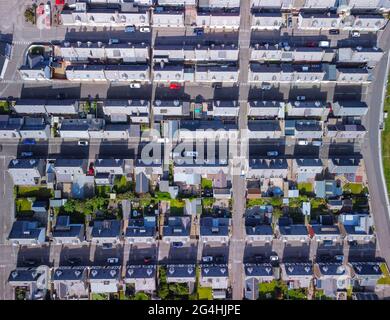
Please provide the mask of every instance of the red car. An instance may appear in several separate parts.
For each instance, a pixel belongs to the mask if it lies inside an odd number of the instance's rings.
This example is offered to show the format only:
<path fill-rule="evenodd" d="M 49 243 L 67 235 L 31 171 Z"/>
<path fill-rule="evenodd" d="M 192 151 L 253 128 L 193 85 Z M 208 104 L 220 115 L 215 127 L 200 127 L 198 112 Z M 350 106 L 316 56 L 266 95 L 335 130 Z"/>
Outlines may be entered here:
<path fill-rule="evenodd" d="M 317 45 L 318 44 L 314 41 L 310 41 L 306 43 L 306 46 L 309 47 L 316 47 Z"/>
<path fill-rule="evenodd" d="M 171 89 L 177 90 L 181 88 L 181 86 L 179 84 L 175 83 L 171 83 L 169 87 Z"/>

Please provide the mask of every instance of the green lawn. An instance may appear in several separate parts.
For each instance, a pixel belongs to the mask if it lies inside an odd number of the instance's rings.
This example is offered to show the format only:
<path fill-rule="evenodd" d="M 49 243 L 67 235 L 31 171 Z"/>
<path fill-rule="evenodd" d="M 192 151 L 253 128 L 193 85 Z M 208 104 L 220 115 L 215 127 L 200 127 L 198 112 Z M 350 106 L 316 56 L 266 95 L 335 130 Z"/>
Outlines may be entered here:
<path fill-rule="evenodd" d="M 94 293 L 92 293 L 92 300 L 108 300 L 108 295 L 104 294 Z"/>
<path fill-rule="evenodd" d="M 171 215 L 182 215 L 184 210 L 185 202 L 181 200 L 177 199 L 171 199 L 170 202 L 170 211 Z"/>
<path fill-rule="evenodd" d="M 20 198 L 16 199 L 16 209 L 18 213 L 22 213 L 31 212 L 32 210 L 32 204 L 28 199 L 24 198 Z"/>
<path fill-rule="evenodd" d="M 208 287 L 201 287 L 199 286 L 197 291 L 198 293 L 198 299 L 201 300 L 211 300 L 213 299 L 212 288 Z"/>
<path fill-rule="evenodd" d="M 34 197 L 40 199 L 46 199 L 54 197 L 54 191 L 46 188 L 44 187 L 40 187 L 22 186 L 18 186 L 17 189 L 16 193 L 18 197 Z"/>
<path fill-rule="evenodd" d="M 212 189 L 212 180 L 210 179 L 202 178 L 201 181 L 201 185 L 202 189 Z"/>
<path fill-rule="evenodd" d="M 348 183 L 344 185 L 343 190 L 345 192 L 349 192 L 353 194 L 361 194 L 363 190 L 363 184 L 359 183 Z"/>
<path fill-rule="evenodd" d="M 203 207 L 208 208 L 212 208 L 212 207 L 215 202 L 215 198 L 204 198 L 203 197 L 202 202 Z"/>
<path fill-rule="evenodd" d="M 95 195 L 99 197 L 108 197 L 110 192 L 111 192 L 111 187 L 109 186 L 96 186 L 95 189 Z"/>
<path fill-rule="evenodd" d="M 385 101 L 384 104 L 384 111 L 387 111 L 389 115 L 386 120 L 385 118 L 384 121 L 384 129 L 382 132 L 382 157 L 384 174 L 386 182 L 387 187 L 387 191 L 390 192 L 390 81 L 388 83 Z M 390 75 L 389 77 L 388 81 L 389 80 L 390 80 Z"/>
<path fill-rule="evenodd" d="M 259 298 L 260 300 L 271 299 L 278 299 L 282 298 L 285 293 L 286 291 L 287 293 L 287 287 L 283 282 L 276 280 L 274 280 L 270 282 L 263 282 L 259 283 Z"/>
<path fill-rule="evenodd" d="M 267 202 L 264 198 L 260 198 L 258 199 L 248 199 L 247 202 L 247 208 L 251 208 L 251 207 L 263 205 L 268 203 Z"/>
<path fill-rule="evenodd" d="M 311 183 L 299 183 L 298 186 L 299 191 L 302 193 L 312 193 L 313 191 L 313 184 Z"/>
<path fill-rule="evenodd" d="M 381 263 L 380 268 L 383 274 L 383 277 L 378 280 L 377 284 L 384 285 L 390 285 L 390 275 L 387 267 L 385 263 Z"/>
<path fill-rule="evenodd" d="M 10 109 L 8 101 L 4 100 L 0 101 L 0 114 L 6 114 L 10 113 Z"/>

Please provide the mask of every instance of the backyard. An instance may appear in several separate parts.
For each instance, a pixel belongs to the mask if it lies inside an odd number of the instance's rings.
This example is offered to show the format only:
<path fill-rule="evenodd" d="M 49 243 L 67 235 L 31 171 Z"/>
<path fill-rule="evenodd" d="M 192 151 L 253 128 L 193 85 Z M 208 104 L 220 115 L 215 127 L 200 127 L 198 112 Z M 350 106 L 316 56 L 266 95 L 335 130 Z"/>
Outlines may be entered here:
<path fill-rule="evenodd" d="M 17 186 L 15 192 L 17 197 L 31 197 L 39 199 L 48 199 L 54 197 L 54 191 L 46 188 L 44 187 L 39 187 L 21 186 Z"/>

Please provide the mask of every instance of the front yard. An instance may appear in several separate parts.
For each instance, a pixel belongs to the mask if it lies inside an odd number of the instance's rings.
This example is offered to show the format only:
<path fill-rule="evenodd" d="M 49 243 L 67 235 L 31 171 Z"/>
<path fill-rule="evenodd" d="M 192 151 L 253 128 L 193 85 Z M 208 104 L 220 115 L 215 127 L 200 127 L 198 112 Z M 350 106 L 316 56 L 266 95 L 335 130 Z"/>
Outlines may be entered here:
<path fill-rule="evenodd" d="M 24 186 L 17 186 L 16 189 L 16 193 L 17 197 L 33 197 L 39 199 L 46 199 L 53 198 L 54 196 L 54 191 L 50 189 L 44 188 L 46 187 Z"/>

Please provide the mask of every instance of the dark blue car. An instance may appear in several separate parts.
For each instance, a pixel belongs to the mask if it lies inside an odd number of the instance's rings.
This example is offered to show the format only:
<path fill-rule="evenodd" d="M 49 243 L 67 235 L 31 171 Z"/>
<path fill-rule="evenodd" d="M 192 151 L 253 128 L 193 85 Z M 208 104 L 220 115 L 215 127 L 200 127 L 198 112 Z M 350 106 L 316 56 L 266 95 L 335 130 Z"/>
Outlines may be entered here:
<path fill-rule="evenodd" d="M 27 138 L 23 140 L 22 143 L 22 144 L 27 145 L 34 145 L 36 144 L 36 140 L 31 138 Z"/>
<path fill-rule="evenodd" d="M 198 35 L 196 36 L 200 36 L 204 35 L 204 29 L 202 28 L 195 28 L 194 30 L 194 34 Z"/>

